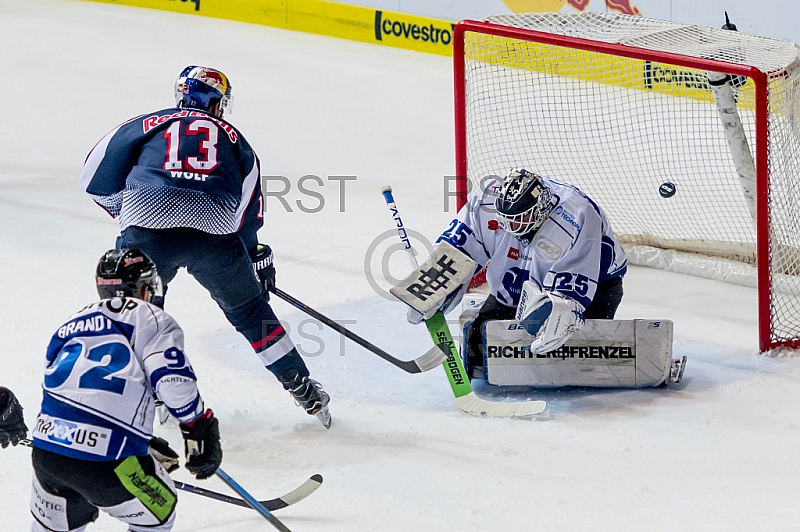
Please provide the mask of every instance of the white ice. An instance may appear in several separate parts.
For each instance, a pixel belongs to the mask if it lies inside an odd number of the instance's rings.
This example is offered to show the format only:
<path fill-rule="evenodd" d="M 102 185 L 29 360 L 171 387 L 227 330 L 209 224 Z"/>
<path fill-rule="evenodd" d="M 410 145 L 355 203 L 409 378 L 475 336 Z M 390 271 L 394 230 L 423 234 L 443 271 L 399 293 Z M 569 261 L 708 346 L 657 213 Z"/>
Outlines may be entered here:
<path fill-rule="evenodd" d="M 663 318 L 675 321 L 675 352 L 690 358 L 682 386 L 667 389 L 524 391 L 509 399 L 544 398 L 550 403 L 549 414 L 533 421 L 473 418 L 457 410 L 442 370 L 411 376 L 330 332 L 279 300 L 273 306 L 305 353 L 323 351 L 306 362 L 332 396 L 333 427 L 328 431 L 296 407 L 201 288 L 183 272 L 170 287 L 167 309 L 186 330 L 187 351 L 200 378 L 201 392 L 221 420 L 226 471 L 261 500 L 287 491 L 315 472 L 326 481 L 309 499 L 275 514 L 294 532 L 552 530 L 556 531 L 797 530 L 799 521 L 800 359 L 758 356 L 756 290 L 636 267 L 628 273 L 618 318 Z M 366 261 L 375 268 L 393 241 L 379 239 L 391 226 L 379 189 L 391 183 L 407 224 L 432 240 L 450 220 L 443 201 L 445 176 L 454 174 L 451 62 L 446 58 L 252 25 L 107 4 L 58 0 L 0 0 L 0 91 L 4 108 L 0 118 L 0 261 L 2 288 L 0 382 L 20 396 L 29 426 L 37 414 L 44 349 L 56 325 L 94 298 L 93 268 L 100 254 L 113 245 L 117 224 L 78 189 L 77 178 L 85 155 L 102 135 L 131 116 L 171 106 L 174 77 L 187 64 L 212 64 L 232 77 L 236 102 L 231 119 L 260 153 L 264 176 L 284 176 L 293 187 L 286 197 L 292 213 L 274 196 L 267 198 L 267 222 L 259 237 L 275 249 L 279 286 L 401 358 L 414 358 L 431 347 L 426 330 L 406 324 L 402 306 L 376 295 L 365 274 L 365 255 L 375 241 L 378 258 Z M 272 529 L 257 513 L 181 492 L 175 531 L 248 531 Z M 20 446 L 0 451 L 0 531 L 27 531 L 30 473 L 29 450 Z M 228 493 L 219 479 L 197 482 L 182 468 L 174 477 Z M 102 514 L 91 530 L 120 531 L 126 527 Z M 320 176 L 322 186 L 307 178 L 305 188 L 322 195 L 324 204 L 296 188 L 304 175 Z M 156 431 L 180 447 L 178 429 L 167 424 Z M 388 265 L 394 276 L 405 273 L 402 257 L 392 255 Z M 328 176 L 357 176 L 345 183 L 342 206 L 339 182 Z M 272 179 L 267 191 L 281 191 L 283 181 Z"/>

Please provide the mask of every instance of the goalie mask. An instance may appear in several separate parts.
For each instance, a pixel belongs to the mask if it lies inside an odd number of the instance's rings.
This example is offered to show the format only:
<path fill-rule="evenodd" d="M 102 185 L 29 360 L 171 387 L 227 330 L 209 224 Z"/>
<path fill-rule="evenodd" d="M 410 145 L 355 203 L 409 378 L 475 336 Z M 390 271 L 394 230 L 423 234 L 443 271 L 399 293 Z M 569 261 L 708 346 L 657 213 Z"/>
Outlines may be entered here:
<path fill-rule="evenodd" d="M 221 118 L 225 111 L 230 113 L 232 106 L 232 97 L 231 93 L 232 87 L 226 75 L 216 69 L 198 66 L 188 66 L 180 74 L 175 85 L 175 99 L 177 107 L 198 109 L 209 112 L 216 101 L 220 103 L 217 116 Z"/>
<path fill-rule="evenodd" d="M 513 168 L 508 174 L 497 196 L 495 203 L 497 220 L 502 229 L 519 237 L 526 237 L 539 228 L 547 218 L 557 202 L 552 192 L 544 183 L 540 175 L 521 168 Z"/>
<path fill-rule="evenodd" d="M 157 296 L 163 296 L 163 287 L 155 265 L 143 252 L 136 250 L 124 249 L 120 250 L 109 250 L 99 260 L 96 271 L 96 283 L 98 292 L 101 298 L 125 297 L 144 298 L 144 287 L 149 288 L 151 298 Z"/>

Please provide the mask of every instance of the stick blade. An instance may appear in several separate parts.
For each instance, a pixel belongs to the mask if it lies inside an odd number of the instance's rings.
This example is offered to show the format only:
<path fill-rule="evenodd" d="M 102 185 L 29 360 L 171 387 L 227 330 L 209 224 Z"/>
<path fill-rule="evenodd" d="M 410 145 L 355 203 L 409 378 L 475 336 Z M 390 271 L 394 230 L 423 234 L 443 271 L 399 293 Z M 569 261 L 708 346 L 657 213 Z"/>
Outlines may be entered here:
<path fill-rule="evenodd" d="M 447 359 L 448 355 L 444 348 L 439 345 L 435 346 L 423 355 L 419 357 L 414 361 L 420 372 L 424 372 L 439 366 Z"/>
<path fill-rule="evenodd" d="M 538 400 L 534 401 L 503 402 L 486 400 L 479 397 L 473 391 L 468 394 L 455 399 L 458 408 L 466 413 L 480 417 L 507 418 L 529 418 L 540 414 L 545 411 L 547 405 L 545 401 Z"/>
<path fill-rule="evenodd" d="M 300 486 L 294 490 L 286 494 L 279 498 L 268 501 L 259 501 L 263 503 L 270 503 L 268 509 L 273 510 L 281 509 L 294 504 L 306 498 L 319 488 L 323 482 L 323 477 L 319 474 L 314 474 Z"/>

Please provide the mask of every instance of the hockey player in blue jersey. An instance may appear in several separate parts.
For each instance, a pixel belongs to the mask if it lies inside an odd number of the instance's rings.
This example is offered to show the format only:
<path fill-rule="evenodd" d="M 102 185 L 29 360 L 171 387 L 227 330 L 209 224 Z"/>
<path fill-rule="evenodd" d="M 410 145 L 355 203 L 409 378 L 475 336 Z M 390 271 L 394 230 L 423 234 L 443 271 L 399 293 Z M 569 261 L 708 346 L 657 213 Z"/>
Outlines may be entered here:
<path fill-rule="evenodd" d="M 263 198 L 260 185 L 260 169 L 258 157 L 241 133 L 222 118 L 231 104 L 231 84 L 223 73 L 212 68 L 189 66 L 181 72 L 175 86 L 175 107 L 139 116 L 122 124 L 102 138 L 87 157 L 80 179 L 81 187 L 119 222 L 121 230 L 118 246 L 140 249 L 150 256 L 159 269 L 165 288 L 182 266 L 208 290 L 229 321 L 249 342 L 266 368 L 273 373 L 306 412 L 317 416 L 326 427 L 330 426 L 329 397 L 318 382 L 310 378 L 306 365 L 269 304 L 269 290 L 276 283 L 271 247 L 258 243 L 257 231 L 263 224 Z"/>
<path fill-rule="evenodd" d="M 185 444 L 187 469 L 201 480 L 214 474 L 222 460 L 218 422 L 210 409 L 206 409 L 197 388 L 195 374 L 183 350 L 183 332 L 176 322 L 160 308 L 149 302 L 162 293 L 156 266 L 139 250 L 110 250 L 100 260 L 97 267 L 97 289 L 102 299 L 83 308 L 59 327 L 53 335 L 46 351 L 42 406 L 32 430 L 33 491 L 30 505 L 34 520 L 32 532 L 79 532 L 99 516 L 98 509 L 127 524 L 132 532 L 166 532 L 172 529 L 177 501 L 174 484 L 167 473 L 177 466 L 177 454 L 152 434 L 156 400 L 160 400 L 179 422 Z"/>
<path fill-rule="evenodd" d="M 523 168 L 514 168 L 501 180 L 491 180 L 472 196 L 437 242 L 447 241 L 477 262 L 479 268 L 485 265 L 489 293 L 471 327 L 468 337 L 466 363 L 468 374 L 473 377 L 482 377 L 482 324 L 489 320 L 518 319 L 535 337 L 530 350 L 536 354 L 558 349 L 588 319 L 612 319 L 623 297 L 622 280 L 627 268 L 627 260 L 623 249 L 612 233 L 610 222 L 600 207 L 585 194 L 572 185 L 545 178 Z M 459 290 L 454 290 L 445 302 L 445 312 L 458 304 L 467 288 L 466 284 Z M 423 318 L 416 310 L 409 309 L 409 321 L 417 323 Z"/>

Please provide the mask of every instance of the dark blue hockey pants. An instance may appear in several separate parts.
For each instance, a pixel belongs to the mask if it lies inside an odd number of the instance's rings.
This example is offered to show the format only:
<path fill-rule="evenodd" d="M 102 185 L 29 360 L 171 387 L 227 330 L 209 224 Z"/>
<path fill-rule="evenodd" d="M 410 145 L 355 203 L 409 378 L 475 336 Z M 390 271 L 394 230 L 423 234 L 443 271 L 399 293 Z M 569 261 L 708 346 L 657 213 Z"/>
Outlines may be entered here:
<path fill-rule="evenodd" d="M 152 229 L 128 226 L 117 240 L 117 248 L 141 249 L 155 263 L 165 289 L 175 276 L 179 268 L 184 267 L 202 286 L 208 290 L 229 321 L 249 342 L 267 368 L 278 377 L 293 368 L 303 376 L 308 375 L 308 370 L 269 304 L 268 294 L 265 294 L 255 274 L 247 250 L 238 234 L 216 235 L 189 228 Z"/>

